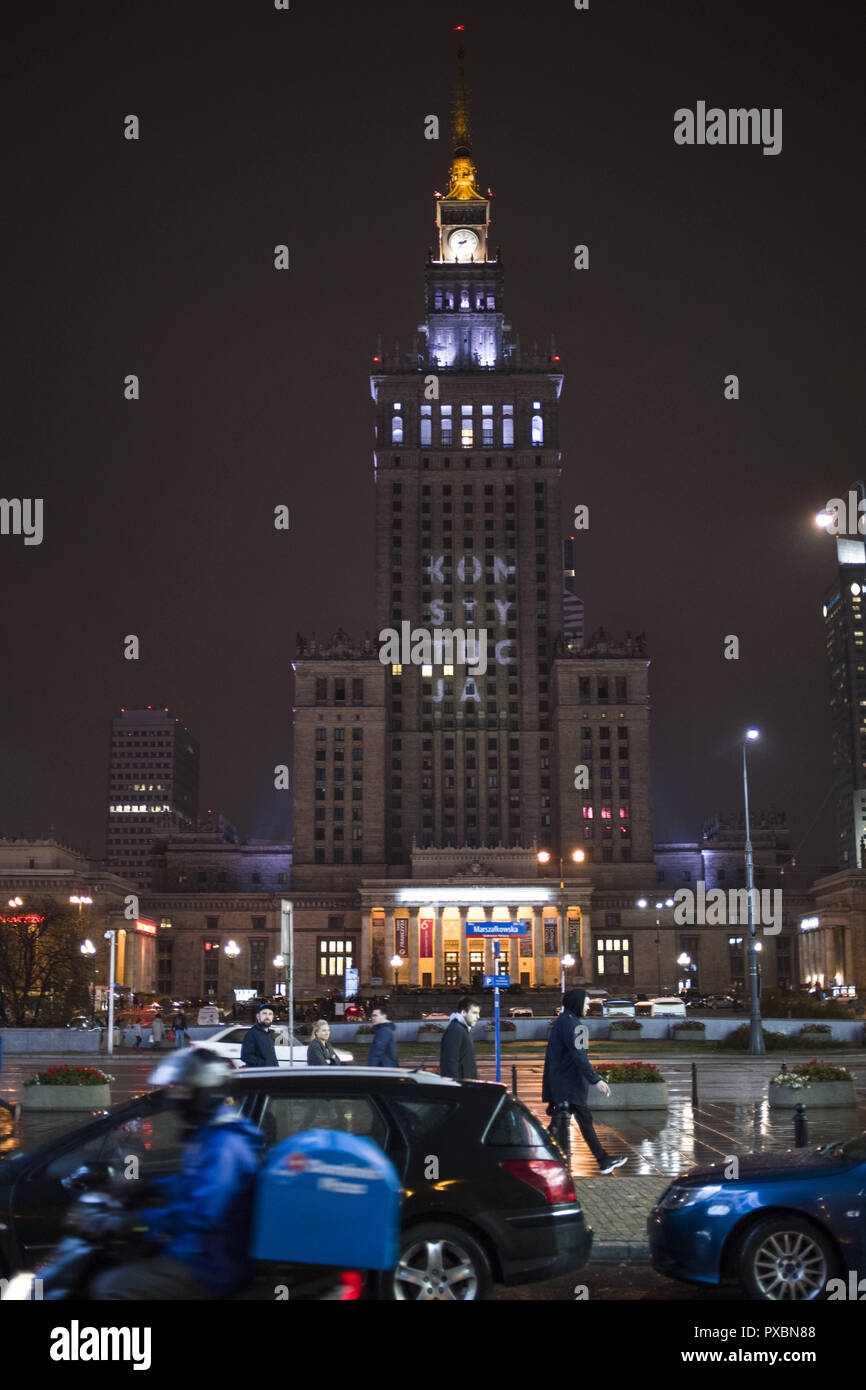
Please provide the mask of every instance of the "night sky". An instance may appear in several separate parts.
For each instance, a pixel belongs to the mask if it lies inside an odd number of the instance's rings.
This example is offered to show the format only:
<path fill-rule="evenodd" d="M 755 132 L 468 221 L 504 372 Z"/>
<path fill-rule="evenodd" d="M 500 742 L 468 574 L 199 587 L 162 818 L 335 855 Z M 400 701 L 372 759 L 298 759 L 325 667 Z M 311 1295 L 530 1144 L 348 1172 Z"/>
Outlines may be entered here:
<path fill-rule="evenodd" d="M 201 806 L 226 813 L 245 837 L 289 834 L 289 795 L 273 791 L 273 765 L 291 760 L 291 666 L 296 632 L 374 631 L 371 360 L 378 334 L 407 343 L 422 315 L 425 251 L 433 242 L 433 193 L 447 178 L 456 24 L 465 23 L 474 163 L 494 194 L 492 243 L 503 247 L 507 316 L 526 347 L 554 336 L 562 358 L 563 536 L 576 503 L 590 506 L 590 530 L 577 538 L 577 580 L 589 630 L 646 631 L 652 660 L 655 839 L 696 839 L 705 815 L 740 803 L 737 737 L 752 722 L 764 732 L 752 755 L 752 802 L 787 809 L 802 866 L 833 862 L 829 703 L 820 604 L 834 567 L 833 542 L 814 527 L 813 512 L 863 474 L 863 5 L 621 0 L 463 5 L 440 18 L 434 5 L 293 0 L 287 14 L 266 0 L 39 2 L 6 18 L 3 50 L 4 202 L 3 497 L 44 497 L 44 542 L 0 535 L 3 673 L 0 719 L 0 834 L 54 835 L 101 856 L 111 717 L 124 705 L 168 705 L 201 741 Z M 783 149 L 675 146 L 674 110 L 697 104 L 783 109 Z M 590 245 L 590 271 L 573 269 L 574 244 Z M 123 400 L 126 374 L 140 375 L 142 400 Z M 123 636 L 140 636 L 141 660 L 123 660 Z M 443 139 L 424 140 L 426 114 L 440 115 Z M 291 507 L 291 531 L 274 531 L 273 508 Z M 289 244 L 291 270 L 273 269 L 275 244 Z M 723 660 L 725 635 L 740 636 L 741 660 Z M 724 376 L 739 375 L 741 400 L 724 400 Z M 127 114 L 140 116 L 140 141 L 122 138 Z"/>

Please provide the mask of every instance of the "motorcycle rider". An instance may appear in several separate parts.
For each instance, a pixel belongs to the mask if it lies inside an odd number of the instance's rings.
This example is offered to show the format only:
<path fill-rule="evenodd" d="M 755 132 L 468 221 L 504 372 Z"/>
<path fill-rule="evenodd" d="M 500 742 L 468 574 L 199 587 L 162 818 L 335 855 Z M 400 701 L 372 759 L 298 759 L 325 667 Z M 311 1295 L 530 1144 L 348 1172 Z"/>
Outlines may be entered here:
<path fill-rule="evenodd" d="M 168 1104 L 179 1109 L 186 1133 L 181 1170 L 169 1183 L 169 1206 L 129 1212 L 94 1214 L 85 1233 L 97 1239 L 131 1233 L 166 1242 L 159 1253 L 100 1273 L 91 1286 L 90 1297 L 99 1300 L 149 1300 L 227 1298 L 243 1288 L 250 1278 L 249 1247 L 255 1181 L 265 1140 L 260 1130 L 224 1103 L 224 1093 L 233 1073 L 226 1060 L 202 1047 L 177 1051 L 160 1062 L 149 1078 L 152 1085 L 168 1087 Z"/>

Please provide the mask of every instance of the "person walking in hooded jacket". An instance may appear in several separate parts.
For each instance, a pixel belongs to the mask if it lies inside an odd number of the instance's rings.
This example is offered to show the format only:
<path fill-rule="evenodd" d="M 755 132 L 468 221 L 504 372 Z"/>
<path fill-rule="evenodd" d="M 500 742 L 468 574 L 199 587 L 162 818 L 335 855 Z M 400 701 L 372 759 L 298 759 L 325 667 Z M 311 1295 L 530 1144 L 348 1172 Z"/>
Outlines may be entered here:
<path fill-rule="evenodd" d="M 471 1038 L 471 1030 L 477 1022 L 480 1015 L 480 1006 L 469 998 L 465 997 L 459 1001 L 457 1011 L 452 1014 L 442 1039 L 440 1051 L 440 1075 L 459 1079 L 477 1079 L 477 1068 L 474 1048 Z"/>
<path fill-rule="evenodd" d="M 398 1067 L 395 1024 L 388 1020 L 384 1009 L 378 1008 L 373 1010 L 371 1020 L 374 1027 L 374 1033 L 368 1056 L 368 1065 L 382 1067 Z"/>
<path fill-rule="evenodd" d="M 548 1104 L 548 1113 L 553 1115 L 556 1122 L 556 1111 L 568 1118 L 569 1113 L 575 1116 L 583 1138 L 599 1165 L 602 1174 L 608 1174 L 627 1162 L 627 1156 L 615 1159 L 607 1154 L 596 1133 L 588 1103 L 588 1086 L 593 1085 L 604 1095 L 608 1095 L 610 1088 L 591 1066 L 587 1052 L 588 1031 L 582 1020 L 588 1008 L 587 991 L 574 988 L 563 996 L 563 1009 L 552 1028 L 545 1056 L 542 1085 L 542 1101 Z"/>

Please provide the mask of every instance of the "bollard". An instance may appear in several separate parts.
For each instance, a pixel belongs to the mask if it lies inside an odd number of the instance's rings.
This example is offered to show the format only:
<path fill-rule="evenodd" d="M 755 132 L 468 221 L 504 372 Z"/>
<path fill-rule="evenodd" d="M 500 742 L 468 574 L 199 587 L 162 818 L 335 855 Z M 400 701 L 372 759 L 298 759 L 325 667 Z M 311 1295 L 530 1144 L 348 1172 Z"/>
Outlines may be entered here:
<path fill-rule="evenodd" d="M 512 1095 L 516 1098 L 518 1094 L 517 1079 L 517 1068 L 516 1064 L 512 1064 Z"/>
<path fill-rule="evenodd" d="M 805 1105 L 801 1102 L 796 1105 L 794 1117 L 794 1139 L 795 1147 L 800 1148 L 808 1146 L 808 1123 Z"/>
<path fill-rule="evenodd" d="M 692 1091 L 691 1102 L 693 1107 L 697 1107 L 699 1103 L 698 1095 L 697 1072 L 696 1062 L 691 1063 L 691 1071 Z"/>

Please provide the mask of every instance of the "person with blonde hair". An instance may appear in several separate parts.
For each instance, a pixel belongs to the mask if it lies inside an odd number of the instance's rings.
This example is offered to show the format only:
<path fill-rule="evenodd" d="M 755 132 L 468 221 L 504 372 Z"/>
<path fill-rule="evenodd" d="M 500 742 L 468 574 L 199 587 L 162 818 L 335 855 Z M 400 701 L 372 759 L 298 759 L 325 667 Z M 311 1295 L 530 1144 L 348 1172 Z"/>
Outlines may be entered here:
<path fill-rule="evenodd" d="M 329 1041 L 330 1025 L 326 1020 L 320 1019 L 314 1025 L 312 1038 L 307 1050 L 307 1066 L 340 1065 L 339 1056 Z"/>

